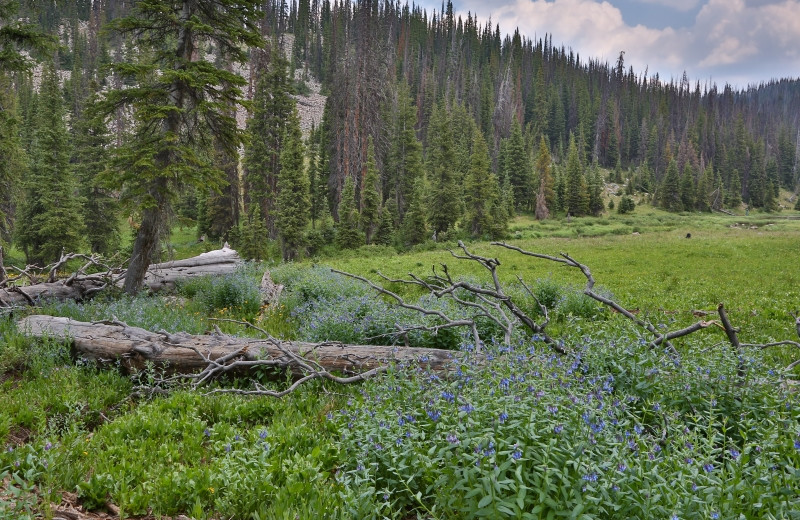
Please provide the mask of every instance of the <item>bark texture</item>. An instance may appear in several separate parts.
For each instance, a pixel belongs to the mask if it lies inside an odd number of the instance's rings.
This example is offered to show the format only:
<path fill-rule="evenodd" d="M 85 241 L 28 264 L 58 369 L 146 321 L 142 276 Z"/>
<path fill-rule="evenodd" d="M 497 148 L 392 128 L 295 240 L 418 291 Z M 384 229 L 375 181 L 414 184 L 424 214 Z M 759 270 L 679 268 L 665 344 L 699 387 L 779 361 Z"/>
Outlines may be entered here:
<path fill-rule="evenodd" d="M 328 371 L 356 374 L 384 367 L 391 361 L 412 366 L 425 366 L 437 371 L 446 371 L 451 363 L 454 352 L 439 349 L 375 346 L 348 345 L 337 343 L 315 343 L 234 337 L 220 334 L 194 335 L 183 333 L 170 334 L 163 332 L 153 332 L 140 328 L 112 322 L 92 323 L 76 321 L 68 318 L 39 315 L 31 315 L 18 322 L 19 329 L 34 337 L 57 337 L 71 342 L 77 355 L 88 359 L 105 360 L 120 360 L 128 368 L 143 368 L 148 361 L 176 372 L 204 371 L 212 362 L 273 360 L 275 366 L 284 367 L 299 376 L 306 375 L 293 361 L 288 353 L 310 360 Z M 237 368 L 247 371 L 248 363 L 240 363 Z"/>

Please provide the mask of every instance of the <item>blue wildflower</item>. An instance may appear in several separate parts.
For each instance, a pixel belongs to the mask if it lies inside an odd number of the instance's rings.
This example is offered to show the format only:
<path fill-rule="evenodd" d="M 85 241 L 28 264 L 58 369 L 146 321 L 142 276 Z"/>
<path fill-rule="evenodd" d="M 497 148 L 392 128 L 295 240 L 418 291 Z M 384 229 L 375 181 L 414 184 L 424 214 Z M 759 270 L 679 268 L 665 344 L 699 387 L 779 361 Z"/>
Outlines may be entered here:
<path fill-rule="evenodd" d="M 593 472 L 582 476 L 583 481 L 595 482 L 599 479 L 597 473 Z"/>
<path fill-rule="evenodd" d="M 714 471 L 714 467 L 713 464 L 707 463 L 709 464 L 705 464 L 703 467 L 704 470 L 709 473 Z"/>
<path fill-rule="evenodd" d="M 427 413 L 428 417 L 434 422 L 438 421 L 441 416 L 441 412 L 437 410 L 428 410 Z"/>
<path fill-rule="evenodd" d="M 729 452 L 732 458 L 735 460 L 740 456 L 740 452 L 738 450 L 734 449 L 730 449 Z"/>
<path fill-rule="evenodd" d="M 560 424 L 554 427 L 554 433 L 558 434 L 562 433 L 564 426 Z"/>
<path fill-rule="evenodd" d="M 446 400 L 448 402 L 454 402 L 454 398 L 455 398 L 454 394 L 451 393 L 447 391 L 443 391 L 445 392 L 442 392 L 442 398 Z"/>
<path fill-rule="evenodd" d="M 452 444 L 458 444 L 461 442 L 460 441 L 456 435 L 457 434 L 451 433 L 446 437 L 447 441 Z"/>
<path fill-rule="evenodd" d="M 800 438 L 798 438 L 794 443 L 794 447 L 796 450 L 800 450 Z"/>
<path fill-rule="evenodd" d="M 506 412 L 502 412 L 499 416 L 499 421 L 500 423 L 504 423 L 508 418 L 508 414 Z"/>
<path fill-rule="evenodd" d="M 520 449 L 518 448 L 516 448 L 512 453 L 511 455 L 514 460 L 518 460 L 522 457 L 522 453 Z"/>
<path fill-rule="evenodd" d="M 717 512 L 713 512 L 710 514 L 710 518 L 713 520 L 716 520 L 720 518 L 720 514 Z"/>

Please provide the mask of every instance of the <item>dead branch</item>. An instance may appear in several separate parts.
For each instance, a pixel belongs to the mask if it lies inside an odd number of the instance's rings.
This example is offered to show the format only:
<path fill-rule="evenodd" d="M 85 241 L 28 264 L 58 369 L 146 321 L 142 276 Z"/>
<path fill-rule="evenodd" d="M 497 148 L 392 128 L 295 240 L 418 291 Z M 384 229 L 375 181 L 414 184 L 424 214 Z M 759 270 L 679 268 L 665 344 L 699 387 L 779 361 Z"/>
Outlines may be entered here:
<path fill-rule="evenodd" d="M 137 372 L 152 367 L 170 374 L 157 377 L 148 386 L 136 389 L 142 393 L 160 393 L 177 386 L 204 387 L 225 374 L 246 374 L 257 368 L 271 368 L 291 373 L 295 380 L 289 391 L 312 379 L 324 379 L 344 384 L 362 381 L 383 372 L 393 363 L 403 366 L 424 367 L 441 372 L 450 370 L 453 352 L 439 349 L 349 345 L 328 342 L 314 343 L 281 340 L 273 337 L 262 329 L 246 322 L 225 320 L 258 330 L 264 338 L 247 338 L 227 336 L 222 334 L 194 335 L 183 333 L 151 332 L 113 319 L 105 322 L 89 323 L 51 316 L 33 315 L 18 321 L 18 329 L 33 337 L 52 336 L 72 343 L 75 354 L 86 359 L 120 361 L 122 366 Z M 244 390 L 218 390 L 222 392 L 277 396 L 286 395 L 287 390 L 275 391 L 260 387 Z"/>

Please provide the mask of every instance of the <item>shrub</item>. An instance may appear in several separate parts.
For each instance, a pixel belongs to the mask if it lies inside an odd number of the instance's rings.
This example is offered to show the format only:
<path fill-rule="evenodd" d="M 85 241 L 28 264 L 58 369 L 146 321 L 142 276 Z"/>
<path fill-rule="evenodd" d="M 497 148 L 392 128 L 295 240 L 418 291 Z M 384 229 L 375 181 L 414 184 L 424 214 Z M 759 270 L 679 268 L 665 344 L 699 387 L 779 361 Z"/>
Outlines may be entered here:
<path fill-rule="evenodd" d="M 616 211 L 620 214 L 625 214 L 632 213 L 635 208 L 635 204 L 634 200 L 630 197 L 626 195 L 621 198 L 619 204 Z"/>

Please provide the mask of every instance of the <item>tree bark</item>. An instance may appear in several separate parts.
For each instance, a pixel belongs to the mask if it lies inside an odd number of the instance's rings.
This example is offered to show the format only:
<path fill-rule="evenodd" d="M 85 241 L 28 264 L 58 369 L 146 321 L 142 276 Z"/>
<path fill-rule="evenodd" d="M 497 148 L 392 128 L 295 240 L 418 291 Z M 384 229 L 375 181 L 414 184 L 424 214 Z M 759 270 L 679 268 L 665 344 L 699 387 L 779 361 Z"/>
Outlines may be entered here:
<path fill-rule="evenodd" d="M 148 290 L 155 292 L 165 289 L 174 289 L 176 282 L 183 281 L 203 275 L 219 275 L 230 274 L 243 262 L 235 250 L 225 247 L 222 249 L 209 252 L 187 259 L 150 265 L 142 283 Z M 74 276 L 69 279 L 46 283 L 38 283 L 22 287 L 0 287 L 0 308 L 34 305 L 39 301 L 49 299 L 61 301 L 72 299 L 80 301 L 88 298 L 105 287 L 109 281 L 107 273 L 82 276 Z M 120 275 L 120 280 L 115 283 L 121 287 L 122 279 Z"/>
<path fill-rule="evenodd" d="M 347 374 L 357 374 L 385 366 L 390 362 L 416 366 L 427 366 L 436 371 L 447 371 L 454 353 L 448 350 L 385 346 L 348 345 L 337 343 L 314 343 L 235 337 L 218 334 L 204 335 L 158 333 L 120 323 L 105 322 L 101 323 L 80 322 L 68 318 L 38 315 L 31 315 L 18 322 L 19 330 L 33 337 L 56 337 L 71 342 L 76 355 L 89 359 L 121 361 L 128 368 L 143 369 L 147 361 L 180 373 L 203 371 L 211 361 L 224 359 L 228 361 L 235 359 L 243 361 L 272 360 L 276 366 L 285 367 L 298 376 L 306 375 L 292 361 L 287 352 L 314 362 L 329 372 L 335 371 Z"/>

